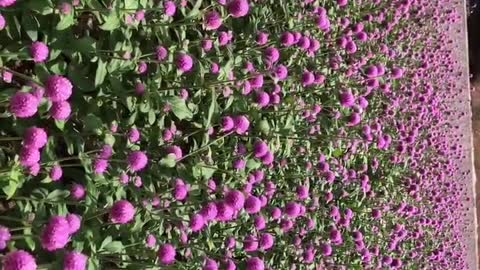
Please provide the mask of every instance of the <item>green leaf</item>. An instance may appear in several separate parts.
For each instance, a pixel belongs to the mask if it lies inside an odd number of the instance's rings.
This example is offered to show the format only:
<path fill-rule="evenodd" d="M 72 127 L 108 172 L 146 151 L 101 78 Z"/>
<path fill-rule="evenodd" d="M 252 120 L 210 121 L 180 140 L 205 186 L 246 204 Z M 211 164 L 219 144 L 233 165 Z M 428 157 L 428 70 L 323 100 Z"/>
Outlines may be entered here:
<path fill-rule="evenodd" d="M 207 117 L 204 123 L 204 127 L 208 128 L 209 127 L 211 126 L 211 122 L 217 105 L 216 98 L 216 94 L 214 90 L 212 90 L 211 95 L 211 100 L 208 112 Z"/>
<path fill-rule="evenodd" d="M 48 194 L 48 195 L 46 198 L 47 200 L 52 201 L 60 201 L 66 198 L 70 195 L 70 192 L 66 190 L 63 190 L 57 189 Z"/>
<path fill-rule="evenodd" d="M 78 51 L 82 53 L 90 53 L 96 51 L 96 41 L 92 38 L 87 36 L 82 38 L 74 41 L 72 45 L 73 45 L 72 49 L 76 51 Z"/>
<path fill-rule="evenodd" d="M 87 131 L 96 131 L 96 130 L 101 128 L 103 124 L 101 119 L 94 115 L 94 114 L 90 114 L 86 116 L 83 121 L 84 121 L 85 129 Z"/>
<path fill-rule="evenodd" d="M 193 117 L 193 113 L 190 111 L 185 102 L 185 100 L 181 99 L 182 98 L 176 96 L 172 96 L 167 98 L 167 103 L 171 105 L 172 110 L 176 117 L 180 119 L 181 120 L 186 119 L 190 119 Z"/>
<path fill-rule="evenodd" d="M 103 83 L 107 74 L 107 63 L 102 61 L 103 60 L 99 59 L 96 72 L 95 79 L 95 86 L 97 87 Z"/>
<path fill-rule="evenodd" d="M 28 9 L 39 13 L 43 15 L 45 15 L 53 13 L 53 5 L 51 1 L 52 0 L 29 0 L 27 4 Z"/>
<path fill-rule="evenodd" d="M 112 238 L 111 236 L 107 236 L 102 242 L 100 247 L 99 249 L 101 250 L 110 243 L 112 242 Z"/>
<path fill-rule="evenodd" d="M 35 17 L 33 15 L 29 14 L 23 14 L 22 18 L 22 22 L 23 30 L 25 31 L 32 41 L 36 41 L 38 37 L 38 30 L 39 24 Z"/>
<path fill-rule="evenodd" d="M 112 12 L 106 16 L 103 16 L 105 21 L 104 22 L 100 27 L 103 30 L 107 31 L 111 31 L 117 29 L 119 26 L 120 28 L 120 21 L 117 13 L 116 12 Z"/>
<path fill-rule="evenodd" d="M 186 17 L 189 18 L 197 16 L 199 14 L 199 10 L 200 10 L 202 4 L 202 0 L 197 0 L 195 4 L 191 10 L 187 15 Z"/>
<path fill-rule="evenodd" d="M 9 185 L 6 186 L 2 188 L 3 192 L 7 195 L 7 199 L 9 199 L 13 197 L 18 187 L 18 183 L 15 181 L 9 181 Z"/>
<path fill-rule="evenodd" d="M 152 110 L 151 109 L 148 113 L 148 122 L 151 126 L 152 125 L 155 123 L 156 119 L 156 115 L 154 111 Z"/>
<path fill-rule="evenodd" d="M 56 31 L 57 30 L 61 31 L 66 29 L 75 24 L 74 12 L 70 13 L 71 14 L 61 16 L 61 18 L 59 22 L 56 27 Z"/>
<path fill-rule="evenodd" d="M 58 129 L 62 131 L 64 130 L 65 124 L 66 122 L 62 120 L 55 120 L 55 124 Z"/>
<path fill-rule="evenodd" d="M 118 253 L 124 250 L 123 243 L 119 241 L 113 241 L 109 243 L 103 249 L 113 253 Z"/>
<path fill-rule="evenodd" d="M 171 168 L 175 167 L 176 163 L 176 158 L 175 154 L 170 154 L 160 160 L 160 165 Z"/>
<path fill-rule="evenodd" d="M 248 159 L 246 165 L 247 168 L 251 170 L 253 170 L 257 169 L 261 167 L 261 163 L 256 161 L 257 160 L 252 159 Z"/>

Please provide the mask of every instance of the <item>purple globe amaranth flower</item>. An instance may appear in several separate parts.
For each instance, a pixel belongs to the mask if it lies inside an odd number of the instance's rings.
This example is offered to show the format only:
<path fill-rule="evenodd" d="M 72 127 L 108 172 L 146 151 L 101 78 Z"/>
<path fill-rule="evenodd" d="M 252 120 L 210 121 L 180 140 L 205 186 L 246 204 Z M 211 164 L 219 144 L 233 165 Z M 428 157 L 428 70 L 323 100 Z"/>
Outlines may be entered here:
<path fill-rule="evenodd" d="M 63 175 L 63 171 L 60 165 L 54 165 L 51 170 L 49 175 L 52 180 L 52 181 L 56 181 L 60 180 Z"/>
<path fill-rule="evenodd" d="M 265 266 L 263 260 L 257 257 L 251 257 L 253 258 L 249 258 L 246 263 L 246 270 L 264 270 L 265 268 Z"/>
<path fill-rule="evenodd" d="M 361 122 L 362 118 L 361 120 L 361 115 L 358 113 L 355 112 L 353 113 L 348 117 L 348 121 L 347 125 L 350 126 L 354 126 L 358 125 Z"/>
<path fill-rule="evenodd" d="M 269 34 L 264 32 L 258 32 L 257 35 L 256 40 L 257 44 L 261 46 L 266 44 L 268 42 Z"/>
<path fill-rule="evenodd" d="M 228 191 L 225 196 L 225 203 L 226 203 L 230 206 L 236 210 L 241 210 L 244 206 L 245 201 L 245 197 L 243 193 L 237 190 L 230 190 L 232 191 Z"/>
<path fill-rule="evenodd" d="M 233 161 L 233 168 L 237 170 L 244 170 L 246 166 L 246 161 L 243 159 L 237 159 Z"/>
<path fill-rule="evenodd" d="M 68 223 L 70 228 L 70 234 L 74 234 L 80 229 L 81 225 L 81 218 L 79 215 L 73 214 L 68 214 L 66 217 Z"/>
<path fill-rule="evenodd" d="M 17 250 L 7 254 L 3 259 L 3 270 L 36 270 L 37 268 L 36 260 L 35 259 L 32 255 L 25 251 L 21 250 Z"/>
<path fill-rule="evenodd" d="M 128 133 L 128 139 L 131 143 L 135 143 L 139 141 L 141 136 L 141 135 L 140 131 L 136 128 L 131 128 Z"/>
<path fill-rule="evenodd" d="M 45 84 L 45 94 L 47 98 L 54 102 L 65 101 L 72 95 L 72 89 L 73 87 L 70 81 L 66 78 L 62 76 L 57 75 L 53 75 L 48 78 L 46 83 Z"/>
<path fill-rule="evenodd" d="M 134 151 L 129 154 L 127 158 L 127 161 L 130 169 L 135 172 L 140 171 L 146 167 L 148 162 L 148 158 L 146 154 L 144 152 L 140 151 Z"/>
<path fill-rule="evenodd" d="M 205 225 L 205 221 L 204 217 L 200 214 L 196 214 L 192 216 L 190 220 L 190 228 L 192 231 L 193 232 L 197 232 L 202 230 Z"/>
<path fill-rule="evenodd" d="M 219 269 L 219 265 L 218 264 L 215 260 L 208 258 L 207 257 L 202 268 L 202 270 L 217 270 Z"/>
<path fill-rule="evenodd" d="M 149 234 L 146 239 L 146 246 L 149 248 L 154 248 L 156 244 L 157 241 L 154 235 L 150 234 Z"/>
<path fill-rule="evenodd" d="M 175 1 L 166 1 L 163 6 L 164 7 L 164 11 L 165 15 L 169 16 L 170 17 L 174 16 L 176 12 L 176 6 L 174 2 Z"/>
<path fill-rule="evenodd" d="M 36 63 L 41 63 L 48 59 L 49 54 L 49 50 L 46 44 L 42 42 L 37 41 L 32 44 L 30 49 L 30 53 Z"/>
<path fill-rule="evenodd" d="M 11 238 L 11 236 L 10 232 L 8 228 L 0 225 L 0 251 L 6 248 L 7 245 Z"/>
<path fill-rule="evenodd" d="M 37 149 L 39 149 L 43 147 L 47 144 L 48 140 L 48 138 L 47 134 L 43 128 L 33 127 L 29 127 L 25 132 L 23 138 L 23 143 L 24 147 L 29 147 Z"/>
<path fill-rule="evenodd" d="M 100 175 L 102 175 L 107 171 L 109 163 L 108 164 L 108 160 L 104 159 L 96 159 L 93 164 L 93 167 L 95 174 Z"/>
<path fill-rule="evenodd" d="M 16 2 L 16 0 L 0 0 L 0 7 L 5 8 L 3 7 L 8 7 L 14 5 Z"/>
<path fill-rule="evenodd" d="M 70 195 L 71 195 L 73 199 L 77 200 L 81 200 L 84 199 L 85 195 L 86 195 L 86 191 L 84 186 L 79 184 L 73 184 L 70 191 Z"/>
<path fill-rule="evenodd" d="M 274 75 L 277 80 L 282 81 L 286 79 L 287 79 L 288 75 L 288 71 L 287 67 L 283 65 L 278 65 L 274 70 Z"/>
<path fill-rule="evenodd" d="M 237 116 L 234 118 L 235 128 L 236 133 L 240 135 L 244 134 L 248 131 L 250 124 L 250 122 L 246 116 L 242 115 L 238 116 Z"/>
<path fill-rule="evenodd" d="M 35 148 L 31 147 L 23 147 L 20 153 L 19 158 L 20 164 L 25 167 L 29 167 L 37 164 L 40 160 L 41 155 L 39 150 Z"/>
<path fill-rule="evenodd" d="M 299 204 L 295 202 L 288 202 L 285 207 L 285 211 L 288 216 L 292 218 L 295 218 L 299 216 L 300 214 L 300 204 Z"/>
<path fill-rule="evenodd" d="M 147 72 L 148 67 L 146 62 L 142 61 L 141 60 L 138 64 L 137 71 L 138 74 L 143 74 Z"/>
<path fill-rule="evenodd" d="M 280 43 L 285 47 L 289 47 L 295 44 L 295 38 L 293 34 L 289 32 L 283 32 L 280 38 Z"/>
<path fill-rule="evenodd" d="M 178 183 L 175 185 L 173 197 L 177 200 L 180 201 L 182 201 L 186 199 L 188 195 L 188 186 L 184 184 L 178 184 Z"/>
<path fill-rule="evenodd" d="M 178 70 L 185 73 L 185 72 L 189 72 L 193 67 L 193 60 L 191 56 L 187 54 L 183 53 L 179 53 L 181 54 L 178 54 L 175 60 L 175 63 Z"/>
<path fill-rule="evenodd" d="M 7 24 L 6 25 L 6 21 L 4 17 L 4 15 L 3 17 L 0 13 L 0 31 L 4 29 L 5 28 Z"/>
<path fill-rule="evenodd" d="M 305 87 L 309 86 L 313 84 L 315 80 L 315 74 L 309 71 L 305 71 L 302 75 L 302 85 Z"/>
<path fill-rule="evenodd" d="M 321 247 L 322 255 L 325 256 L 331 256 L 333 252 L 332 246 L 328 244 L 322 244 Z"/>
<path fill-rule="evenodd" d="M 348 108 L 352 107 L 355 103 L 355 98 L 351 91 L 343 91 L 339 96 L 341 106 Z"/>
<path fill-rule="evenodd" d="M 166 59 L 168 56 L 168 51 L 165 47 L 161 46 L 157 46 L 155 50 L 157 59 L 158 61 L 162 61 Z"/>
<path fill-rule="evenodd" d="M 53 251 L 64 248 L 70 240 L 70 227 L 68 222 L 66 218 L 61 216 L 55 216 L 50 219 L 48 223 L 44 228 L 41 235 L 41 244 L 44 249 L 48 251 Z"/>
<path fill-rule="evenodd" d="M 269 47 L 265 50 L 264 55 L 264 57 L 267 63 L 272 64 L 278 61 L 280 57 L 280 53 L 278 49 L 274 47 Z"/>
<path fill-rule="evenodd" d="M 227 5 L 227 9 L 228 11 L 234 18 L 238 18 L 246 16 L 248 13 L 250 8 L 249 3 L 247 0 L 230 0 Z"/>
<path fill-rule="evenodd" d="M 16 92 L 12 97 L 10 101 L 10 106 L 9 110 L 15 117 L 20 118 L 27 118 L 31 117 L 37 113 L 38 109 L 39 102 L 37 98 L 30 93 L 22 92 Z"/>
<path fill-rule="evenodd" d="M 255 196 L 251 195 L 246 199 L 244 207 L 246 212 L 250 214 L 254 214 L 259 212 L 261 209 L 261 202 L 259 198 Z"/>
<path fill-rule="evenodd" d="M 71 14 L 72 10 L 72 5 L 70 3 L 64 2 L 59 5 L 58 10 L 59 10 L 61 14 L 66 15 L 67 15 Z"/>
<path fill-rule="evenodd" d="M 263 141 L 261 140 L 259 140 L 254 143 L 254 154 L 256 158 L 261 158 L 265 156 L 269 151 L 268 145 Z"/>
<path fill-rule="evenodd" d="M 84 270 L 87 268 L 88 258 L 87 256 L 79 252 L 73 251 L 71 252 L 67 252 L 64 257 L 64 270 Z"/>
<path fill-rule="evenodd" d="M 206 221 L 210 221 L 215 219 L 217 216 L 218 212 L 217 208 L 217 204 L 212 202 L 209 202 L 208 204 L 201 209 L 200 213 L 204 218 Z"/>
<path fill-rule="evenodd" d="M 297 195 L 300 200 L 304 200 L 308 198 L 309 196 L 309 190 L 307 186 L 297 186 L 296 191 Z"/>
<path fill-rule="evenodd" d="M 225 222 L 232 220 L 234 213 L 235 210 L 229 205 L 224 202 L 218 202 L 216 205 L 217 211 L 216 220 L 220 221 Z"/>
<path fill-rule="evenodd" d="M 207 30 L 215 30 L 219 28 L 222 24 L 222 18 L 220 14 L 216 11 L 211 11 L 207 13 L 204 18 L 204 28 Z"/>
<path fill-rule="evenodd" d="M 169 146 L 166 150 L 167 154 L 171 154 L 175 155 L 176 160 L 179 161 L 183 158 L 183 154 L 182 150 L 179 146 L 175 146 L 175 145 L 173 146 Z"/>
<path fill-rule="evenodd" d="M 65 101 L 59 101 L 57 102 L 53 102 L 52 107 L 51 107 L 49 112 L 53 119 L 58 120 L 64 120 L 68 119 L 71 114 L 71 106 L 69 102 Z"/>
<path fill-rule="evenodd" d="M 259 239 L 259 245 L 261 249 L 265 251 L 268 250 L 273 247 L 275 240 L 274 236 L 273 235 L 269 233 L 264 233 L 266 234 L 262 234 Z"/>
<path fill-rule="evenodd" d="M 176 251 L 174 246 L 170 244 L 164 244 L 160 246 L 160 247 L 157 254 L 160 261 L 163 265 L 169 265 L 174 263 L 175 261 Z"/>
<path fill-rule="evenodd" d="M 135 93 L 139 96 L 141 96 L 145 94 L 146 86 L 141 82 L 136 82 L 135 87 Z"/>
<path fill-rule="evenodd" d="M 263 91 L 258 91 L 256 94 L 256 101 L 257 105 L 261 108 L 263 108 L 269 105 L 270 101 L 270 97 L 269 94 Z"/>
<path fill-rule="evenodd" d="M 272 152 L 268 151 L 265 155 L 261 157 L 262 164 L 267 165 L 268 165 L 272 164 L 274 160 L 274 156 Z"/>
<path fill-rule="evenodd" d="M 233 118 L 229 116 L 226 116 L 222 118 L 222 124 L 221 124 L 223 131 L 227 132 L 231 130 L 235 127 L 234 119 Z"/>
<path fill-rule="evenodd" d="M 111 222 L 115 224 L 125 224 L 130 222 L 134 218 L 136 210 L 135 208 L 129 201 L 125 200 L 122 200 L 115 202 L 110 210 L 110 214 L 109 214 Z"/>

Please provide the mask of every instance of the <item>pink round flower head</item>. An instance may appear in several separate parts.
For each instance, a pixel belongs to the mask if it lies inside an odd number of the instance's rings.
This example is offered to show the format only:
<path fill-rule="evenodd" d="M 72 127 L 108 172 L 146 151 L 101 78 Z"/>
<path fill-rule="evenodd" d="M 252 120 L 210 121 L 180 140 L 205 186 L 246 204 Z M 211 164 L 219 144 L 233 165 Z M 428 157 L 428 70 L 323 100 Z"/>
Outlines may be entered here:
<path fill-rule="evenodd" d="M 19 160 L 21 165 L 25 167 L 29 167 L 34 165 L 38 163 L 40 161 L 40 157 L 41 155 L 39 150 L 35 148 L 31 147 L 23 147 L 21 151 L 19 156 L 20 156 Z"/>
<path fill-rule="evenodd" d="M 202 230 L 205 225 L 205 221 L 202 215 L 200 214 L 197 214 L 193 215 L 190 221 L 190 228 L 193 232 L 197 232 L 201 230 Z"/>
<path fill-rule="evenodd" d="M 217 270 L 219 269 L 219 265 L 218 264 L 215 260 L 207 258 L 206 259 L 204 265 L 202 268 L 202 270 Z"/>
<path fill-rule="evenodd" d="M 250 124 L 250 122 L 246 116 L 242 115 L 238 116 L 237 116 L 234 118 L 235 128 L 236 133 L 240 135 L 244 134 L 248 131 Z"/>
<path fill-rule="evenodd" d="M 261 140 L 259 140 L 254 143 L 254 154 L 256 158 L 260 158 L 266 155 L 269 151 L 268 145 L 263 141 Z"/>
<path fill-rule="evenodd" d="M 170 17 L 174 16 L 176 12 L 176 6 L 174 2 L 172 1 L 166 1 L 164 4 L 164 9 L 165 15 L 166 15 Z"/>
<path fill-rule="evenodd" d="M 315 77 L 313 73 L 309 71 L 305 71 L 302 75 L 302 85 L 305 87 L 309 86 L 313 84 L 315 80 Z"/>
<path fill-rule="evenodd" d="M 55 216 L 50 219 L 48 223 L 44 228 L 41 235 L 41 244 L 44 249 L 48 251 L 53 251 L 64 248 L 70 240 L 70 227 L 68 222 L 66 218 L 61 216 Z"/>
<path fill-rule="evenodd" d="M 11 239 L 11 235 L 9 229 L 6 227 L 0 225 L 0 251 L 6 248 L 7 244 L 10 240 Z"/>
<path fill-rule="evenodd" d="M 352 54 L 356 52 L 357 50 L 357 46 L 355 42 L 353 41 L 348 41 L 346 44 L 345 49 L 348 54 Z"/>
<path fill-rule="evenodd" d="M 76 200 L 81 200 L 85 197 L 86 193 L 84 186 L 83 186 L 79 184 L 73 184 L 70 191 L 70 195 Z"/>
<path fill-rule="evenodd" d="M 231 190 L 233 191 L 228 191 L 225 196 L 225 202 L 236 210 L 239 210 L 243 208 L 245 201 L 245 197 L 243 193 L 237 190 Z"/>
<path fill-rule="evenodd" d="M 135 143 L 140 140 L 141 135 L 139 130 L 135 128 L 131 128 L 128 133 L 128 139 L 131 143 Z"/>
<path fill-rule="evenodd" d="M 156 56 L 158 61 L 162 61 L 166 59 L 168 55 L 168 51 L 165 47 L 161 46 L 158 46 L 156 49 Z"/>
<path fill-rule="evenodd" d="M 211 11 L 207 13 L 204 18 L 204 28 L 207 30 L 215 30 L 219 28 L 222 24 L 222 18 L 220 14 L 216 11 Z"/>
<path fill-rule="evenodd" d="M 146 167 L 148 162 L 148 158 L 146 154 L 144 152 L 140 151 L 134 151 L 129 154 L 127 158 L 127 161 L 130 169 L 135 172 L 140 171 Z"/>
<path fill-rule="evenodd" d="M 2 7 L 2 8 L 11 6 L 16 3 L 16 0 L 0 0 L 0 7 Z"/>
<path fill-rule="evenodd" d="M 361 122 L 362 118 L 361 120 L 361 115 L 358 113 L 355 112 L 353 113 L 348 117 L 348 121 L 347 125 L 350 126 L 354 126 L 358 125 Z"/>
<path fill-rule="evenodd" d="M 227 132 L 233 129 L 235 125 L 234 123 L 234 119 L 233 118 L 229 116 L 226 116 L 222 118 L 222 129 L 226 132 Z"/>
<path fill-rule="evenodd" d="M 276 67 L 274 72 L 275 78 L 281 81 L 285 80 L 288 76 L 288 71 L 287 67 L 283 65 L 280 65 Z"/>
<path fill-rule="evenodd" d="M 217 214 L 216 218 L 218 221 L 222 221 L 224 222 L 229 221 L 233 218 L 234 212 L 235 210 L 229 205 L 224 202 L 218 202 L 216 205 L 217 210 Z"/>
<path fill-rule="evenodd" d="M 154 235 L 150 234 L 149 234 L 146 239 L 146 246 L 150 248 L 154 248 L 156 244 L 157 241 Z"/>
<path fill-rule="evenodd" d="M 281 35 L 280 40 L 281 44 L 286 47 L 288 47 L 292 46 L 295 42 L 295 38 L 293 34 L 289 32 L 285 32 Z"/>
<path fill-rule="evenodd" d="M 117 224 L 125 224 L 129 222 L 134 218 L 136 210 L 135 208 L 129 201 L 125 200 L 121 200 L 116 202 L 115 202 L 110 210 L 110 219 L 112 223 Z"/>
<path fill-rule="evenodd" d="M 135 93 L 139 96 L 143 96 L 145 92 L 146 88 L 145 84 L 141 82 L 136 82 L 135 85 Z"/>
<path fill-rule="evenodd" d="M 63 3 L 62 2 L 58 8 L 61 14 L 65 15 L 69 15 L 72 11 L 72 5 L 70 3 L 64 2 Z"/>
<path fill-rule="evenodd" d="M 246 161 L 243 159 L 237 159 L 233 161 L 233 168 L 237 170 L 244 170 L 246 166 Z"/>
<path fill-rule="evenodd" d="M 60 180 L 63 174 L 63 170 L 62 170 L 61 166 L 57 165 L 54 165 L 51 170 L 50 173 L 50 179 L 51 177 L 52 181 L 56 181 Z"/>
<path fill-rule="evenodd" d="M 188 195 L 188 186 L 184 184 L 176 184 L 174 190 L 174 198 L 179 201 L 182 201 L 186 199 Z"/>
<path fill-rule="evenodd" d="M 352 107 L 355 103 L 355 98 L 353 94 L 349 91 L 345 91 L 341 93 L 340 93 L 339 97 L 340 101 L 340 104 L 344 107 L 348 108 Z"/>
<path fill-rule="evenodd" d="M 176 251 L 173 245 L 169 244 L 164 244 L 159 248 L 158 252 L 158 256 L 161 263 L 165 265 L 169 265 L 174 263 L 175 261 Z"/>
<path fill-rule="evenodd" d="M 214 202 L 209 202 L 208 204 L 201 209 L 200 213 L 204 218 L 206 221 L 210 221 L 215 219 L 217 216 L 218 211 L 217 208 L 217 204 L 213 203 Z"/>
<path fill-rule="evenodd" d="M 61 101 L 57 102 L 53 102 L 52 106 L 50 109 L 50 114 L 54 120 L 64 120 L 68 119 L 71 114 L 71 106 L 69 102 L 65 101 Z"/>
<path fill-rule="evenodd" d="M 267 92 L 262 91 L 258 91 L 256 95 L 256 101 L 257 105 L 261 108 L 263 108 L 269 105 L 270 101 L 270 97 Z"/>
<path fill-rule="evenodd" d="M 73 214 L 68 214 L 66 217 L 68 223 L 70 227 L 70 234 L 74 234 L 75 233 L 80 229 L 81 225 L 81 218 L 79 215 Z"/>
<path fill-rule="evenodd" d="M 246 263 L 246 270 L 264 270 L 265 268 L 265 266 L 263 260 L 257 257 L 251 257 L 253 258 L 249 258 Z"/>
<path fill-rule="evenodd" d="M 17 250 L 7 254 L 3 259 L 3 270 L 35 270 L 37 269 L 37 265 L 34 257 L 27 252 L 22 250 Z M 1 5 L 2 1 L 1 3 L 0 1 L 0 7 Z"/>
<path fill-rule="evenodd" d="M 259 32 L 257 35 L 256 40 L 257 44 L 263 46 L 261 45 L 265 45 L 268 42 L 269 34 L 264 32 Z"/>
<path fill-rule="evenodd" d="M 337 0 L 337 2 L 338 6 L 343 7 L 347 5 L 348 4 L 348 0 Z"/>
<path fill-rule="evenodd" d="M 169 146 L 166 151 L 168 153 L 166 154 L 171 154 L 175 155 L 176 160 L 179 161 L 183 158 L 183 154 L 182 150 L 179 146 L 175 146 Z"/>
<path fill-rule="evenodd" d="M 395 66 L 392 70 L 392 78 L 397 79 L 401 78 L 403 75 L 403 69 L 396 67 Z"/>
<path fill-rule="evenodd" d="M 262 163 L 262 164 L 267 165 L 268 165 L 272 164 L 274 160 L 274 156 L 272 152 L 268 151 L 265 155 L 261 157 Z"/>
<path fill-rule="evenodd" d="M 187 54 L 181 53 L 176 57 L 175 63 L 177 68 L 177 69 L 184 73 L 189 71 L 192 70 L 193 66 L 193 60 L 191 56 Z"/>
<path fill-rule="evenodd" d="M 48 59 L 49 53 L 49 49 L 45 43 L 37 41 L 32 44 L 30 50 L 31 55 L 36 63 L 41 63 Z"/>
<path fill-rule="evenodd" d="M 146 62 L 142 61 L 141 60 L 138 64 L 137 71 L 138 74 L 145 74 L 143 73 L 147 72 L 148 67 Z"/>
<path fill-rule="evenodd" d="M 212 49 L 213 45 L 213 41 L 209 39 L 206 39 L 202 41 L 202 49 L 206 52 L 210 51 Z"/>
<path fill-rule="evenodd" d="M 55 102 L 68 100 L 67 99 L 72 95 L 72 89 L 73 87 L 71 83 L 67 78 L 57 75 L 53 75 L 48 78 L 46 83 L 45 84 L 46 95 L 50 100 Z"/>
<path fill-rule="evenodd" d="M 104 159 L 96 159 L 94 162 L 93 166 L 95 174 L 100 175 L 102 175 L 107 171 L 108 167 L 108 160 Z"/>
<path fill-rule="evenodd" d="M 231 17 L 238 18 L 243 17 L 247 15 L 249 11 L 250 7 L 249 6 L 249 2 L 246 0 L 230 0 L 227 6 L 228 12 L 233 16 Z"/>
<path fill-rule="evenodd" d="M 88 257 L 80 252 L 73 251 L 71 252 L 67 252 L 64 257 L 64 270 L 85 270 L 87 267 Z"/>
<path fill-rule="evenodd" d="M 285 207 L 285 211 L 288 216 L 292 218 L 295 218 L 299 216 L 300 212 L 300 205 L 297 203 L 293 202 L 289 202 Z"/>
<path fill-rule="evenodd" d="M 37 98 L 30 93 L 22 92 L 17 92 L 11 97 L 10 104 L 10 112 L 14 115 L 19 118 L 27 118 L 31 117 L 37 113 L 39 103 Z"/>
<path fill-rule="evenodd" d="M 280 57 L 280 53 L 278 49 L 273 47 L 269 47 L 265 50 L 264 55 L 264 57 L 267 63 L 272 64 L 278 61 Z"/>
<path fill-rule="evenodd" d="M 39 149 L 43 147 L 47 144 L 48 138 L 47 134 L 43 128 L 31 127 L 25 131 L 23 139 L 23 144 L 25 147 L 29 147 L 37 149 Z"/>
<path fill-rule="evenodd" d="M 304 186 L 297 186 L 296 191 L 297 195 L 300 200 L 304 200 L 308 198 L 309 196 L 309 191 L 308 187 Z"/>
<path fill-rule="evenodd" d="M 237 268 L 235 264 L 231 259 L 227 259 L 224 263 L 225 263 L 225 270 L 236 270 Z"/>
<path fill-rule="evenodd" d="M 6 25 L 6 21 L 4 17 L 0 14 L 0 31 L 4 29 Z"/>
<path fill-rule="evenodd" d="M 261 202 L 259 198 L 255 196 L 251 195 L 246 199 L 245 204 L 245 206 L 244 206 L 247 213 L 252 214 L 258 213 L 261 209 Z"/>
<path fill-rule="evenodd" d="M 275 240 L 273 235 L 269 233 L 265 233 L 260 236 L 259 243 L 261 249 L 265 251 L 266 250 L 271 249 L 269 248 L 273 247 Z"/>

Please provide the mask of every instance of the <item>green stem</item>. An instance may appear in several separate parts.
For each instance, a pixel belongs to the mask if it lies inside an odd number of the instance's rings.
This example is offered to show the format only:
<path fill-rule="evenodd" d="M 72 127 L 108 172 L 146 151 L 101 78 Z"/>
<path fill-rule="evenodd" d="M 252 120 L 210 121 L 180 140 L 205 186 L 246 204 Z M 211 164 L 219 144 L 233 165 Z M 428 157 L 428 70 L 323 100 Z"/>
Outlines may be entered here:
<path fill-rule="evenodd" d="M 0 69 L 2 69 L 6 71 L 10 72 L 15 75 L 25 80 L 34 82 L 35 83 L 40 86 L 44 86 L 42 85 L 44 84 L 34 79 L 33 78 L 21 73 L 17 72 L 5 67 L 0 67 Z"/>
<path fill-rule="evenodd" d="M 221 136 L 200 148 L 194 151 L 189 153 L 181 158 L 178 162 L 188 157 L 196 154 L 204 150 L 210 146 L 211 145 L 222 139 L 223 139 L 228 136 L 232 134 L 232 131 Z"/>
<path fill-rule="evenodd" d="M 2 137 L 1 136 L 0 141 L 11 141 L 15 140 L 15 141 L 24 139 L 21 137 Z"/>

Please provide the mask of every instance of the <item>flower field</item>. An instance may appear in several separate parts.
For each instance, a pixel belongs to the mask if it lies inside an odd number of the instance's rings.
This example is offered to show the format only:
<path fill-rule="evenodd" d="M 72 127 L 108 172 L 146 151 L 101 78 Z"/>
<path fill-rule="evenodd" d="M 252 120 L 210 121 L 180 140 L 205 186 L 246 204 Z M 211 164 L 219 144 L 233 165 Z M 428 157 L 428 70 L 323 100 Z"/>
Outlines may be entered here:
<path fill-rule="evenodd" d="M 461 93 L 456 86 L 462 75 L 452 48 L 451 28 L 464 22 L 458 12 L 451 8 L 453 1 L 425 0 L 207 0 L 0 0 L 0 262 L 4 270 L 63 269 L 67 270 L 124 269 L 234 270 L 295 269 L 471 269 L 468 263 L 470 236 L 468 232 L 471 198 L 464 163 L 468 152 L 460 142 L 466 135 L 457 122 L 467 115 L 452 105 Z"/>

